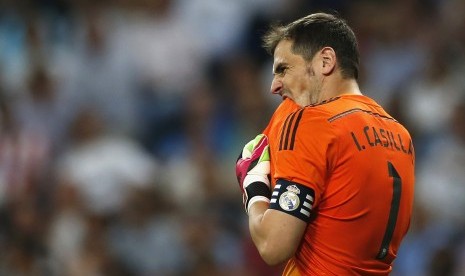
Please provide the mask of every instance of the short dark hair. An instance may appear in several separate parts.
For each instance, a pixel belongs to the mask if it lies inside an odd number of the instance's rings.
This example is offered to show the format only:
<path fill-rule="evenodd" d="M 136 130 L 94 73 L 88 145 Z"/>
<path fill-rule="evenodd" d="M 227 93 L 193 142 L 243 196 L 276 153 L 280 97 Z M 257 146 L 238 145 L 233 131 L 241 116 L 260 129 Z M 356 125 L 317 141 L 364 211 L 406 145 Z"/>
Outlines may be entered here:
<path fill-rule="evenodd" d="M 358 78 L 359 64 L 359 56 L 357 40 L 353 31 L 343 19 L 335 15 L 324 13 L 314 13 L 299 19 L 286 25 L 273 25 L 267 33 L 263 36 L 264 47 L 272 56 L 278 44 L 281 40 L 289 40 L 293 42 L 292 49 L 293 53 L 300 55 L 308 61 L 313 58 L 317 51 L 325 47 L 329 47 L 333 48 L 336 54 L 343 78 Z"/>

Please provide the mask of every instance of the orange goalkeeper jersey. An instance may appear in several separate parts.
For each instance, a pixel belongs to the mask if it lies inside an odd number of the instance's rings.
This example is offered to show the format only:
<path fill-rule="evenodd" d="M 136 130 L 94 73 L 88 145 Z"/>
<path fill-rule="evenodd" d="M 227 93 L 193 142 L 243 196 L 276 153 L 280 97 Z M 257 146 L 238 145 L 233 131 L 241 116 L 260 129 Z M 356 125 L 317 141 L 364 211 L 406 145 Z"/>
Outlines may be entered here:
<path fill-rule="evenodd" d="M 263 132 L 264 134 L 268 136 L 269 140 L 270 150 L 270 156 L 273 156 L 277 151 L 279 141 L 278 137 L 278 133 L 280 132 L 285 120 L 286 120 L 287 116 L 301 108 L 296 103 L 288 98 L 286 98 L 278 107 L 272 116 L 268 125 Z M 275 162 L 273 162 L 274 158 L 271 157 L 270 167 L 272 176 L 274 173 L 274 168 Z M 272 188 L 276 183 L 276 179 L 272 177 Z"/>
<path fill-rule="evenodd" d="M 392 263 L 396 256 L 400 244 L 408 229 L 412 210 L 414 187 L 414 151 L 410 135 L 406 129 L 382 109 L 376 102 L 365 96 L 359 95 L 343 95 L 318 104 L 300 108 L 290 100 L 284 101 L 278 108 L 264 132 L 269 137 L 271 153 L 272 185 L 276 184 L 278 178 L 310 188 L 314 191 L 314 198 L 310 221 L 300 245 L 295 255 L 288 263 L 283 275 L 388 275 L 392 268 Z"/>

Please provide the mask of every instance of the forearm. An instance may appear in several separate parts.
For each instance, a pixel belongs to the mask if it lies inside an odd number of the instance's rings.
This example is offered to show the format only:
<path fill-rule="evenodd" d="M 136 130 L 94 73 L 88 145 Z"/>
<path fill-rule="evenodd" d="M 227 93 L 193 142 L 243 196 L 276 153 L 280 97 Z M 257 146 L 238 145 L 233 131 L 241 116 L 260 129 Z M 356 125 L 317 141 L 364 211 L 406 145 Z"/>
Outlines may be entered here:
<path fill-rule="evenodd" d="M 283 262 L 289 259 L 295 252 L 301 240 L 307 223 L 295 216 L 273 209 L 269 209 L 271 196 L 269 177 L 270 173 L 270 160 L 268 140 L 266 136 L 260 134 L 253 140 L 247 143 L 236 163 L 236 174 L 243 196 L 243 201 L 246 212 L 249 216 L 249 228 L 253 240 L 264 261 L 270 265 L 275 265 Z"/>
<path fill-rule="evenodd" d="M 264 261 L 270 265 L 276 265 L 286 261 L 293 256 L 301 240 L 293 237 L 300 237 L 302 233 L 291 234 L 283 236 L 283 233 L 289 233 L 290 228 L 294 231 L 303 232 L 300 227 L 288 227 L 286 214 L 275 210 L 268 209 L 268 203 L 262 202 L 257 202 L 251 206 L 249 214 L 249 230 L 253 241 Z"/>
<path fill-rule="evenodd" d="M 273 226 L 266 224 L 270 221 L 265 219 L 265 214 L 268 209 L 268 204 L 265 202 L 257 202 L 251 206 L 249 214 L 249 230 L 253 241 L 258 250 L 261 254 L 266 251 L 267 242 L 268 236 L 271 234 L 269 233 Z"/>

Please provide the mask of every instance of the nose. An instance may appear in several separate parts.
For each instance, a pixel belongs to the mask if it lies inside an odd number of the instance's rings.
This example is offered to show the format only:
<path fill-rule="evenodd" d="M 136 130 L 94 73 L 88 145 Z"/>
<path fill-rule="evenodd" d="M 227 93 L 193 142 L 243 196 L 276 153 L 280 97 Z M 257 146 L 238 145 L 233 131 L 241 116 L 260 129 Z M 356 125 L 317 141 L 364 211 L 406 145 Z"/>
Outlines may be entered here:
<path fill-rule="evenodd" d="M 275 79 L 273 79 L 271 86 L 271 93 L 274 94 L 280 94 L 283 87 L 282 81 Z"/>

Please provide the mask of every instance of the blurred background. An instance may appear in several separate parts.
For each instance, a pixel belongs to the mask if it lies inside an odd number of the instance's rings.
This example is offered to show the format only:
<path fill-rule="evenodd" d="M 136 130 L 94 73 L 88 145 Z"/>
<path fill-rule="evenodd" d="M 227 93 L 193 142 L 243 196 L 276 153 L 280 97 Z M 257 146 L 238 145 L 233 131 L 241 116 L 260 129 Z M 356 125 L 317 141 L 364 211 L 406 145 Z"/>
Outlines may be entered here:
<path fill-rule="evenodd" d="M 270 268 L 263 263 L 251 241 L 234 171 L 235 159 L 245 143 L 262 131 L 281 99 L 270 94 L 272 58 L 261 48 L 261 36 L 272 21 L 288 22 L 314 11 L 337 11 L 350 23 L 359 39 L 362 66 L 360 83 L 363 93 L 375 99 L 411 131 L 416 150 L 416 195 L 414 215 L 409 233 L 402 245 L 392 275 L 465 275 L 465 77 L 465 0 L 394 0 L 390 1 L 296 0 L 0 0 L 0 275 L 168 275 L 280 275 L 281 267 Z"/>

